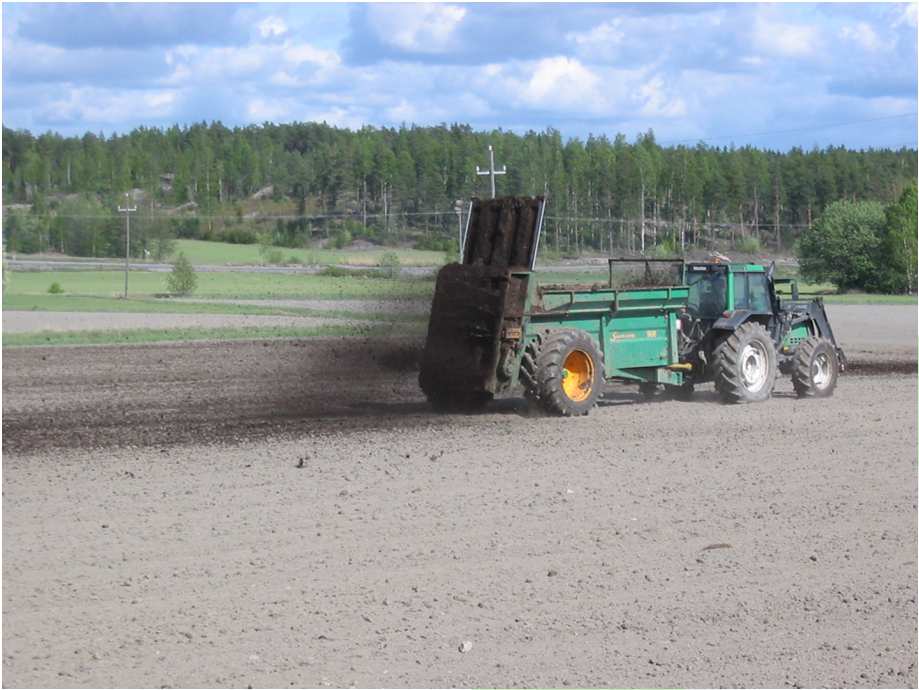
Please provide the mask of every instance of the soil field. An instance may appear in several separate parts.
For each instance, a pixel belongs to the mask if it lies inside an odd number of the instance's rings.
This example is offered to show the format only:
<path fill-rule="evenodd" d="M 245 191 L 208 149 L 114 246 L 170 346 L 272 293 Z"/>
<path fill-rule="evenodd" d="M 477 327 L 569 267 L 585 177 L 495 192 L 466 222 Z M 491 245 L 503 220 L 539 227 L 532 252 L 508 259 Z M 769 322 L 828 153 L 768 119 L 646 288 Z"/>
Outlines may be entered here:
<path fill-rule="evenodd" d="M 351 338 L 177 345 L 16 349 L 3 352 L 3 681 L 5 686 L 765 686 L 914 687 L 917 682 L 916 370 L 914 345 L 865 352 L 828 401 L 796 400 L 786 378 L 766 404 L 724 407 L 706 387 L 691 402 L 641 401 L 632 389 L 617 386 L 589 416 L 576 419 L 543 418 L 518 401 L 498 401 L 479 416 L 434 415 L 417 390 L 418 341 Z"/>
<path fill-rule="evenodd" d="M 186 314 L 97 312 L 51 312 L 29 311 L 3 311 L 3 333 L 22 333 L 42 331 L 121 330 L 130 329 L 163 329 L 196 327 L 209 328 L 252 328 L 282 326 L 312 327 L 337 323 L 364 323 L 353 321 L 313 317 L 256 315 Z"/>

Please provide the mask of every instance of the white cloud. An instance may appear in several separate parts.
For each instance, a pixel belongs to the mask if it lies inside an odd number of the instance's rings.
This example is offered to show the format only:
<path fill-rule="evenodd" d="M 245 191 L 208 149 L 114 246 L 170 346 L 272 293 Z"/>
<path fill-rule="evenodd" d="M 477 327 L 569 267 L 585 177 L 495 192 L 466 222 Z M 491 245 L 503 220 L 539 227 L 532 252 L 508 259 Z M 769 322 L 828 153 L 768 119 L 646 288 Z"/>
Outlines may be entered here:
<path fill-rule="evenodd" d="M 874 51 L 881 47 L 881 41 L 871 26 L 865 22 L 859 22 L 851 26 L 847 25 L 842 27 L 839 32 L 840 38 L 854 42 L 864 49 L 870 51 Z"/>
<path fill-rule="evenodd" d="M 604 22 L 596 26 L 589 31 L 580 33 L 572 32 L 566 34 L 566 39 L 574 42 L 579 45 L 584 45 L 588 46 L 599 45 L 606 47 L 612 44 L 620 44 L 625 37 L 625 33 L 622 27 L 622 22 L 621 18 L 616 18 L 608 22 Z"/>
<path fill-rule="evenodd" d="M 277 86 L 288 87 L 295 87 L 302 86 L 302 82 L 288 73 L 286 70 L 281 70 L 274 73 L 269 79 L 270 83 Z"/>
<path fill-rule="evenodd" d="M 164 85 L 177 86 L 189 86 L 206 81 L 213 82 L 218 80 L 247 81 L 261 81 L 279 87 L 295 88 L 332 82 L 341 66 L 341 59 L 335 51 L 322 49 L 304 42 L 285 41 L 281 43 L 256 43 L 240 48 L 213 48 L 197 46 L 181 46 L 167 51 L 165 57 L 167 64 L 172 65 L 172 73 L 160 82 Z"/>
<path fill-rule="evenodd" d="M 142 92 L 118 91 L 88 87 L 69 89 L 57 98 L 49 101 L 40 109 L 39 117 L 44 117 L 53 121 L 89 121 L 112 125 L 118 125 L 126 121 L 134 120 L 143 122 L 172 116 L 178 100 L 178 93 L 168 90 L 154 90 Z"/>
<path fill-rule="evenodd" d="M 309 112 L 302 119 L 313 121 L 323 121 L 331 125 L 353 129 L 360 129 L 367 121 L 367 119 L 350 108 L 340 107 L 333 107 L 329 109 Z"/>
<path fill-rule="evenodd" d="M 648 117 L 659 117 L 670 118 L 686 116 L 687 110 L 684 99 L 666 93 L 664 82 L 660 76 L 656 76 L 641 86 L 639 93 L 644 103 L 641 109 L 641 114 Z"/>
<path fill-rule="evenodd" d="M 534 66 L 532 75 L 523 90 L 521 95 L 524 101 L 533 105 L 548 107 L 560 105 L 573 105 L 590 101 L 599 82 L 598 77 L 578 60 L 562 56 L 539 60 Z"/>
<path fill-rule="evenodd" d="M 418 110 L 403 97 L 398 104 L 385 109 L 384 112 L 388 121 L 393 122 L 406 122 L 410 123 L 418 120 Z"/>
<path fill-rule="evenodd" d="M 307 43 L 294 43 L 290 42 L 284 44 L 283 49 L 284 58 L 289 62 L 295 64 L 299 64 L 307 62 L 322 66 L 329 67 L 338 65 L 341 61 L 340 56 L 334 51 L 317 48 Z"/>
<path fill-rule="evenodd" d="M 466 8 L 456 5 L 440 4 L 387 5 L 386 4 L 368 6 L 368 17 L 375 29 L 378 38 L 383 42 L 404 50 L 432 54 L 445 52 L 455 46 L 455 33 L 467 13 Z"/>
<path fill-rule="evenodd" d="M 274 16 L 269 16 L 258 23 L 257 26 L 259 33 L 262 38 L 278 37 L 283 35 L 288 32 L 288 27 L 282 19 Z"/>
<path fill-rule="evenodd" d="M 913 28 L 917 28 L 917 8 L 919 5 L 915 2 L 910 2 L 903 7 L 902 11 L 894 22 L 894 28 L 904 24 Z"/>
<path fill-rule="evenodd" d="M 253 99 L 247 105 L 247 114 L 250 119 L 257 122 L 272 121 L 278 121 L 288 116 L 290 111 L 288 106 L 277 100 L 269 102 L 263 99 Z"/>
<path fill-rule="evenodd" d="M 754 24 L 753 40 L 756 47 L 763 52 L 793 58 L 807 57 L 816 53 L 820 43 L 820 33 L 816 26 L 775 21 L 759 15 Z"/>

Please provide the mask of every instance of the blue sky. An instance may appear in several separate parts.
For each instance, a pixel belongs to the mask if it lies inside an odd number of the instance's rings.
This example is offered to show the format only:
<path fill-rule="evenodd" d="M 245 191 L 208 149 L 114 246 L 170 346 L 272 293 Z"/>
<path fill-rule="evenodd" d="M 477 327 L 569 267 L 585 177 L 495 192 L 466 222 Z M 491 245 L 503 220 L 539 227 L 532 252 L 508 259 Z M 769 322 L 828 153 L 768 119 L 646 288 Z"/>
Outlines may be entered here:
<path fill-rule="evenodd" d="M 500 127 L 520 132 L 554 127 L 567 136 L 634 134 L 652 128 L 662 143 L 752 144 L 772 148 L 837 144 L 853 147 L 915 146 L 917 101 L 917 13 L 915 4 L 426 4 L 3 4 L 3 124 L 9 127 L 74 134 L 124 132 L 134 128 L 219 120 L 229 125 L 316 120 L 350 128 L 460 122 L 487 129 Z"/>

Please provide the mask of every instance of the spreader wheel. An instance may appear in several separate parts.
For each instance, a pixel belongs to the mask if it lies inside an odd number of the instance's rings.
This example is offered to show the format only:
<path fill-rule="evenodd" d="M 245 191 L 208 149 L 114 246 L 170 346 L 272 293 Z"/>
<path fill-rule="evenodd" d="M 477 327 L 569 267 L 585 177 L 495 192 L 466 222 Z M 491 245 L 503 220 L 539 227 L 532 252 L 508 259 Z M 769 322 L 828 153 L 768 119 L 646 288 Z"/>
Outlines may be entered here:
<path fill-rule="evenodd" d="M 798 397 L 831 397 L 838 381 L 839 363 L 835 348 L 830 341 L 822 338 L 810 337 L 800 343 L 796 349 L 793 359 L 792 372 L 792 382 Z"/>
<path fill-rule="evenodd" d="M 747 322 L 741 325 L 718 345 L 714 352 L 714 384 L 723 401 L 730 403 L 740 403 L 764 401 L 770 397 L 774 386 L 777 373 L 777 359 L 774 344 L 763 326 L 755 322 Z"/>
<path fill-rule="evenodd" d="M 602 392 L 605 379 L 603 357 L 595 341 L 586 332 L 571 330 L 552 331 L 544 338 L 535 360 L 536 398 L 549 413 L 570 416 L 586 414 L 595 404 Z"/>

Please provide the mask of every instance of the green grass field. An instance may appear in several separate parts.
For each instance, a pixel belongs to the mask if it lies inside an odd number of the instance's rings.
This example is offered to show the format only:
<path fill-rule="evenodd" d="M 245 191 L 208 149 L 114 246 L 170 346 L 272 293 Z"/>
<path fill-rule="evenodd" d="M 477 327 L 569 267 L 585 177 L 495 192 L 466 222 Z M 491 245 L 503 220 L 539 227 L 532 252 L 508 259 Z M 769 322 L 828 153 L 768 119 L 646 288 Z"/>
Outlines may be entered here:
<path fill-rule="evenodd" d="M 368 267 L 378 266 L 383 255 L 390 252 L 397 255 L 401 265 L 425 267 L 443 265 L 445 257 L 444 252 L 389 247 L 349 250 L 272 247 L 273 251 L 281 252 L 282 264 L 327 265 L 344 265 Z M 176 241 L 175 254 L 164 262 L 171 262 L 179 252 L 183 252 L 194 265 L 262 265 L 266 263 L 257 244 L 239 244 L 211 241 L 180 239 Z M 90 257 L 74 257 L 58 254 L 17 254 L 16 258 L 27 258 L 51 261 L 59 260 L 80 261 L 108 260 L 117 261 L 119 257 L 113 257 L 94 259 Z M 142 259 L 131 259 L 141 263 Z M 148 263 L 158 263 L 150 259 Z"/>
<path fill-rule="evenodd" d="M 198 289 L 193 296 L 203 298 L 268 299 L 275 298 L 296 298 L 330 300 L 351 299 L 383 300 L 430 297 L 433 293 L 433 277 L 389 279 L 379 277 L 353 276 L 338 277 L 314 275 L 250 273 L 212 273 L 198 272 Z M 46 295 L 51 284 L 56 281 L 68 295 L 103 297 L 117 297 L 123 293 L 123 273 L 116 271 L 66 271 L 18 272 L 8 273 L 8 284 L 3 295 Z M 138 271 L 129 273 L 129 297 L 150 297 L 167 292 L 166 273 Z"/>
<path fill-rule="evenodd" d="M 297 298 L 326 300 L 359 299 L 385 300 L 392 299 L 426 299 L 432 297 L 434 284 L 433 276 L 392 279 L 366 276 L 340 276 L 248 273 L 199 273 L 195 298 L 248 299 Z M 121 295 L 123 288 L 123 273 L 116 271 L 69 271 L 23 272 L 8 272 L 9 282 L 4 293 L 4 307 L 8 297 L 27 295 L 46 295 L 52 282 L 58 282 L 68 296 L 116 297 Z M 835 294 L 833 285 L 801 283 L 801 298 L 818 294 L 829 303 L 864 304 L 916 304 L 917 296 L 858 293 Z M 129 296 L 136 298 L 146 298 L 167 292 L 165 273 L 137 271 L 129 275 Z M 607 272 L 599 269 L 580 272 L 540 271 L 537 278 L 544 283 L 576 283 L 585 284 L 602 283 L 607 280 Z"/>
<path fill-rule="evenodd" d="M 377 266 L 385 253 L 394 252 L 399 258 L 401 264 L 407 266 L 439 266 L 445 261 L 443 252 L 398 248 L 382 248 L 363 250 L 296 249 L 279 247 L 274 249 L 282 254 L 284 263 L 299 263 L 313 265 L 323 265 L 342 264 L 360 266 Z M 183 239 L 176 242 L 176 254 L 183 251 L 194 265 L 226 265 L 230 264 L 249 265 L 266 263 L 260 254 L 258 245 L 232 244 L 228 243 Z"/>

